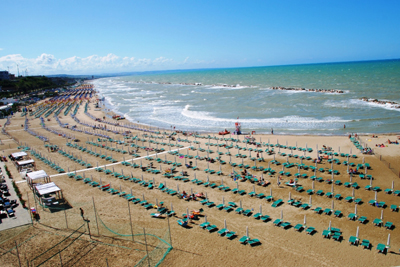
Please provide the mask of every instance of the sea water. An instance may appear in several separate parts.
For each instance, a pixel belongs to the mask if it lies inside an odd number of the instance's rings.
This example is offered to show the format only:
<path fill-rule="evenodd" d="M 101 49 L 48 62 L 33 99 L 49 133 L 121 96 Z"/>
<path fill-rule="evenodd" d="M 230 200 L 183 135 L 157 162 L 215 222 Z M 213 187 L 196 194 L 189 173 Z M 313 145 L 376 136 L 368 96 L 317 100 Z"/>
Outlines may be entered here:
<path fill-rule="evenodd" d="M 391 133 L 400 131 L 400 109 L 389 105 L 383 105 L 362 101 L 362 97 L 394 101 L 400 104 L 400 60 L 388 60 L 384 61 L 375 61 L 317 64 L 262 67 L 168 71 L 98 79 L 93 82 L 100 95 L 105 97 L 108 107 L 132 121 L 167 129 L 174 128 L 184 130 L 209 132 L 227 130 L 233 131 L 235 122 L 241 122 L 243 132 L 269 133 L 273 129 L 275 134 L 302 134 L 339 135 L 351 133 Z M 329 93 L 281 90 L 272 90 L 274 86 L 302 88 L 343 90 L 343 93 Z"/>

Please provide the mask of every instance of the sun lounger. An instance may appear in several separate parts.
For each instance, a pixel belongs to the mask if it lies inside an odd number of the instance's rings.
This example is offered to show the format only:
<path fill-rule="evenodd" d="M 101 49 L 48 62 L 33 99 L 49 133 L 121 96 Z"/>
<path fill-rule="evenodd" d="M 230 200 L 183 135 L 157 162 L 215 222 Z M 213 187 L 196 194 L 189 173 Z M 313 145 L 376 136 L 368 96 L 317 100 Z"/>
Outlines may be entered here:
<path fill-rule="evenodd" d="M 283 221 L 281 219 L 277 219 L 272 223 L 276 226 L 280 226 L 280 225 Z"/>
<path fill-rule="evenodd" d="M 384 226 L 385 228 L 389 230 L 393 229 L 394 225 L 392 222 L 388 221 L 387 221 Z"/>
<path fill-rule="evenodd" d="M 342 238 L 342 236 L 340 232 L 334 232 L 332 236 L 333 239 L 337 241 L 340 241 Z"/>
<path fill-rule="evenodd" d="M 365 224 L 367 221 L 367 217 L 365 216 L 361 216 L 358 220 L 360 223 Z"/>
<path fill-rule="evenodd" d="M 396 205 L 391 205 L 390 209 L 391 207 L 391 211 L 396 212 L 398 211 L 398 206 Z"/>
<path fill-rule="evenodd" d="M 351 196 L 349 196 L 345 198 L 345 201 L 348 202 L 352 202 L 353 201 L 353 197 Z"/>
<path fill-rule="evenodd" d="M 282 227 L 284 229 L 285 229 L 291 225 L 289 222 L 284 222 L 279 226 Z"/>
<path fill-rule="evenodd" d="M 208 203 L 204 204 L 210 208 L 215 205 L 214 202 L 206 202 Z"/>
<path fill-rule="evenodd" d="M 294 226 L 294 228 L 296 231 L 300 231 L 304 229 L 303 225 L 301 224 L 296 224 L 298 225 Z"/>
<path fill-rule="evenodd" d="M 330 238 L 331 236 L 331 231 L 327 230 L 323 230 L 323 233 L 322 234 L 324 238 Z"/>
<path fill-rule="evenodd" d="M 243 208 L 240 208 L 240 207 L 235 210 L 235 211 L 237 214 L 241 214 L 243 212 Z"/>
<path fill-rule="evenodd" d="M 229 230 L 225 228 L 222 228 L 224 229 L 220 229 L 217 233 L 221 236 L 224 236 L 228 231 L 229 233 Z"/>
<path fill-rule="evenodd" d="M 326 214 L 324 215 L 330 215 L 332 212 L 332 210 L 328 208 L 329 209 L 325 209 L 323 212 Z"/>
<path fill-rule="evenodd" d="M 364 249 L 370 249 L 371 245 L 369 240 L 363 239 L 361 245 L 363 248 Z"/>
<path fill-rule="evenodd" d="M 382 253 L 385 254 L 387 250 L 387 247 L 383 244 L 379 243 L 376 248 L 376 251 L 377 249 L 378 253 Z"/>
<path fill-rule="evenodd" d="M 180 220 L 177 221 L 180 226 L 185 227 L 188 225 L 188 221 Z"/>
<path fill-rule="evenodd" d="M 336 210 L 334 213 L 334 216 L 337 217 L 341 217 L 342 216 L 342 212 L 340 210 Z"/>
<path fill-rule="evenodd" d="M 316 231 L 314 227 L 307 227 L 305 231 L 306 231 L 306 233 L 311 235 Z"/>
<path fill-rule="evenodd" d="M 248 210 L 244 210 L 242 214 L 246 216 L 250 216 L 252 212 L 250 209 L 246 209 Z"/>
<path fill-rule="evenodd" d="M 253 246 L 260 243 L 261 242 L 257 239 L 250 239 L 246 242 L 251 246 Z"/>
<path fill-rule="evenodd" d="M 376 226 L 380 226 L 378 227 L 382 226 L 383 222 L 381 219 L 377 218 L 375 220 L 374 218 L 373 224 Z"/>
<path fill-rule="evenodd" d="M 218 229 L 216 225 L 210 225 L 205 228 L 208 232 L 210 232 L 214 231 Z"/>
<path fill-rule="evenodd" d="M 225 234 L 225 235 L 228 239 L 232 239 L 235 235 L 236 237 L 236 233 L 232 231 L 227 231 Z"/>
<path fill-rule="evenodd" d="M 264 222 L 265 222 L 269 220 L 270 218 L 270 216 L 268 215 L 264 215 L 259 219 Z"/>
<path fill-rule="evenodd" d="M 257 213 L 252 216 L 256 219 L 260 219 L 262 216 L 262 214 L 261 213 Z"/>
<path fill-rule="evenodd" d="M 277 207 L 283 203 L 283 200 L 281 199 L 276 200 L 278 201 L 273 202 L 272 207 L 276 208 Z"/>
<path fill-rule="evenodd" d="M 205 222 L 201 224 L 200 223 L 199 227 L 204 229 L 205 228 L 209 226 L 210 224 L 210 222 Z"/>
<path fill-rule="evenodd" d="M 222 209 L 226 206 L 224 204 L 220 204 L 216 206 L 216 208 L 221 210 Z"/>
<path fill-rule="evenodd" d="M 358 238 L 354 236 L 350 236 L 349 241 L 350 244 L 353 245 L 358 246 L 359 240 Z"/>
<path fill-rule="evenodd" d="M 336 194 L 335 197 L 336 200 L 341 200 L 342 197 L 341 194 Z"/>
<path fill-rule="evenodd" d="M 249 239 L 247 236 L 243 236 L 243 237 L 239 239 L 239 242 L 242 244 L 247 244 L 247 243 Z"/>

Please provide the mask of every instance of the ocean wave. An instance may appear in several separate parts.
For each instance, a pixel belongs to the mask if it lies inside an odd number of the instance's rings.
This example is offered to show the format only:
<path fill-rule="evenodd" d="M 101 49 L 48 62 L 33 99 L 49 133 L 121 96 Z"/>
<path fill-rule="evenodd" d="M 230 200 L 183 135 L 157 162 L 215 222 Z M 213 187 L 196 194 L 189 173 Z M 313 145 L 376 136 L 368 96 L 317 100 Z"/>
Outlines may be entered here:
<path fill-rule="evenodd" d="M 219 122 L 229 122 L 234 123 L 238 121 L 248 124 L 251 123 L 265 124 L 268 123 L 292 123 L 298 124 L 311 123 L 315 124 L 326 123 L 334 123 L 339 122 L 337 123 L 349 122 L 353 120 L 344 119 L 337 117 L 333 117 L 329 116 L 322 119 L 318 119 L 310 117 L 291 116 L 287 116 L 280 118 L 250 119 L 239 119 L 241 120 L 236 119 L 220 118 L 212 116 L 209 112 L 199 111 L 193 111 L 189 110 L 190 105 L 186 105 L 181 113 L 184 116 L 192 119 Z"/>
<path fill-rule="evenodd" d="M 338 108 L 348 108 L 367 107 L 380 108 L 393 111 L 399 111 L 400 113 L 400 109 L 393 106 L 393 105 L 389 104 L 385 104 L 385 105 L 372 102 L 363 101 L 360 99 L 348 99 L 339 101 L 328 100 L 323 103 L 324 106 Z"/>

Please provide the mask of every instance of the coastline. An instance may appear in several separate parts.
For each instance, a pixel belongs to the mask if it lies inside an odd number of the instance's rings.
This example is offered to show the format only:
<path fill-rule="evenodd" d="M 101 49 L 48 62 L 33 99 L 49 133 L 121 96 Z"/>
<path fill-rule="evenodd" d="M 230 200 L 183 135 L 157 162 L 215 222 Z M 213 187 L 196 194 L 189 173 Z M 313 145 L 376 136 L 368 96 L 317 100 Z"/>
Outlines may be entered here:
<path fill-rule="evenodd" d="M 321 133 L 322 134 L 299 133 L 281 133 L 274 131 L 274 135 L 279 136 L 329 136 L 333 137 L 338 136 L 347 136 L 350 134 L 356 134 L 362 136 L 366 136 L 376 134 L 385 135 L 389 136 L 400 135 L 400 131 L 398 132 L 350 132 L 342 134 L 333 133 L 329 134 Z M 105 101 L 100 101 L 105 104 L 101 108 L 104 113 L 106 117 L 110 118 L 114 115 L 126 116 L 126 114 L 122 112 L 116 110 L 116 107 L 108 101 L 104 100 Z M 143 126 L 155 128 L 167 131 L 171 131 L 171 128 L 165 128 L 154 125 L 130 120 L 130 119 L 125 117 L 125 119 L 131 122 L 131 123 L 143 125 Z M 188 131 L 191 132 L 196 132 L 204 134 L 218 134 L 218 130 L 212 131 L 196 130 L 198 131 Z M 264 132 L 256 132 L 256 134 L 267 135 L 271 132 L 266 131 Z M 251 133 L 251 129 L 247 129 L 250 131 Z"/>
<path fill-rule="evenodd" d="M 297 168 L 286 168 L 292 176 L 282 176 L 281 185 L 276 184 L 278 174 L 271 175 L 248 169 L 258 180 L 262 176 L 271 183 L 267 188 L 248 181 L 238 182 L 229 177 L 233 167 L 229 164 L 221 165 L 198 159 L 190 159 L 199 169 L 195 170 L 184 167 L 186 159 L 168 153 L 169 149 L 179 149 L 181 154 L 208 156 L 206 152 L 187 149 L 197 141 L 199 146 L 207 150 L 207 143 L 224 142 L 206 138 L 195 138 L 177 133 L 171 147 L 153 143 L 168 140 L 166 135 L 157 135 L 145 131 L 131 130 L 131 136 L 136 136 L 142 140 L 128 143 L 155 149 L 157 145 L 165 148 L 165 153 L 158 157 L 163 160 L 180 162 L 182 166 L 177 171 L 187 171 L 190 179 L 195 176 L 204 182 L 208 179 L 215 184 L 228 186 L 232 189 L 238 187 L 249 193 L 255 188 L 256 192 L 269 195 L 271 190 L 275 200 L 281 199 L 285 202 L 278 208 L 271 207 L 271 202 L 247 195 L 240 195 L 171 178 L 162 175 L 171 165 L 154 161 L 155 167 L 162 170 L 162 174 L 155 175 L 132 167 L 125 166 L 120 163 L 127 160 L 146 166 L 151 162 L 145 158 L 156 153 L 142 148 L 137 149 L 140 156 L 137 160 L 132 156 L 105 149 L 87 142 L 99 143 L 98 137 L 60 127 L 53 117 L 45 121 L 46 126 L 74 134 L 79 141 L 73 143 L 111 156 L 118 161 L 114 164 L 65 144 L 67 139 L 40 128 L 41 119 L 30 117 L 30 127 L 48 138 L 52 144 L 90 163 L 93 167 L 97 165 L 147 181 L 155 180 L 155 189 L 151 190 L 135 183 L 84 167 L 56 152 L 50 152 L 39 139 L 29 134 L 21 128 L 25 118 L 16 113 L 7 129 L 12 136 L 39 152 L 72 173 L 76 170 L 85 177 L 90 177 L 93 181 L 112 184 L 113 188 L 127 192 L 132 191 L 135 196 L 146 199 L 150 202 L 165 201 L 167 207 L 173 206 L 177 216 L 169 218 L 174 249 L 165 258 L 163 264 L 188 266 L 188 252 L 191 266 L 225 266 L 234 264 L 262 265 L 268 262 L 275 266 L 319 266 L 323 265 L 340 266 L 345 262 L 350 265 L 390 266 L 399 264 L 398 256 L 393 253 L 377 256 L 374 246 L 385 241 L 388 233 L 392 234 L 390 251 L 397 251 L 400 246 L 399 227 L 390 230 L 380 229 L 373 225 L 372 220 L 380 216 L 381 209 L 368 205 L 369 199 L 373 199 L 374 193 L 363 188 L 370 183 L 355 176 L 353 181 L 361 186 L 356 191 L 356 196 L 366 202 L 358 206 L 359 215 L 367 215 L 371 222 L 362 224 L 348 220 L 347 215 L 354 211 L 354 203 L 349 203 L 344 200 L 335 200 L 335 208 L 343 213 L 342 217 L 315 214 L 316 207 L 329 208 L 333 199 L 312 194 L 312 208 L 305 210 L 287 204 L 288 195 L 307 204 L 310 197 L 305 191 L 315 185 L 311 178 L 312 172 L 302 169 L 300 173 L 307 173 L 308 178 L 299 178 L 299 182 L 305 190 L 301 193 L 284 184 L 294 178 Z M 54 182 L 63 190 L 63 194 L 72 206 L 68 221 L 70 225 L 74 225 L 73 214 L 79 217 L 79 207 L 84 207 L 86 217 L 90 215 L 92 232 L 97 233 L 95 218 L 90 212 L 93 199 L 105 225 L 112 226 L 113 231 L 129 234 L 129 219 L 125 198 L 114 196 L 58 172 L 35 157 L 38 168 L 46 171 Z M 257 134 L 252 137 L 263 143 L 279 144 L 314 149 L 305 155 L 317 158 L 316 144 L 320 150 L 325 145 L 335 152 L 351 153 L 358 156 L 351 161 L 360 164 L 364 159 L 373 167 L 367 172 L 374 176 L 373 184 L 384 189 L 399 177 L 377 156 L 361 154 L 347 136 L 293 135 Z M 259 211 L 261 205 L 264 214 L 271 216 L 271 221 L 265 222 L 231 212 L 227 212 L 201 205 L 199 201 L 186 201 L 156 189 L 162 183 L 173 190 L 203 192 L 217 205 L 224 200 L 243 204 L 243 208 Z M 255 146 L 242 142 L 247 136 L 227 136 L 240 139 L 241 152 L 246 158 L 230 157 L 224 153 L 228 151 L 225 147 L 208 146 L 214 152 L 209 155 L 215 159 L 218 148 L 223 153 L 222 157 L 224 161 L 267 167 L 275 157 L 279 161 L 300 164 L 300 158 L 288 158 L 279 152 L 292 153 L 289 149 L 274 147 L 276 153 L 272 155 L 261 154 L 266 160 L 255 163 L 248 158 L 256 153 L 242 148 Z M 188 228 L 183 228 L 176 223 L 187 210 L 198 210 L 202 207 L 209 221 L 221 230 L 226 219 L 228 228 L 237 233 L 238 237 L 232 240 L 221 237 L 216 233 L 211 233 L 198 227 L 204 221 L 204 217 L 193 221 Z M 146 232 L 152 229 L 167 229 L 168 220 L 154 219 L 150 215 L 155 209 L 148 210 L 131 203 L 133 225 L 146 227 Z M 308 226 L 315 227 L 317 232 L 313 235 L 273 226 L 273 221 L 284 213 L 284 219 L 293 225 L 302 224 L 306 214 Z M 347 239 L 354 234 L 359 225 L 361 238 L 370 240 L 374 247 L 371 251 L 348 245 Z M 398 166 L 400 158 L 400 144 L 377 149 L 394 166 Z M 117 126 L 110 126 L 120 133 L 107 132 L 115 141 L 106 140 L 100 143 L 115 148 L 134 149 L 117 142 L 125 139 L 122 133 L 127 129 Z M 40 209 L 42 223 L 54 223 L 56 227 L 65 226 L 64 213 L 51 213 Z M 117 256 L 108 258 L 116 266 L 126 266 L 141 259 L 130 252 L 122 252 Z M 325 239 L 320 235 L 330 222 L 344 233 L 342 242 Z M 23 195 L 31 194 L 30 189 L 9 161 L 9 168 Z M 238 241 L 245 233 L 246 227 L 249 227 L 250 237 L 259 239 L 262 245 L 253 247 L 241 245 Z M 378 137 L 366 136 L 359 137 L 372 146 L 387 141 L 387 134 Z M 84 105 L 81 105 L 76 115 L 81 122 L 99 124 L 84 113 Z M 345 165 L 334 165 L 341 173 L 334 178 L 344 183 L 349 180 Z M 378 198 L 389 205 L 397 202 L 397 197 L 379 191 Z M 351 194 L 351 188 L 335 184 L 335 193 L 345 197 Z M 76 122 L 69 116 L 61 115 L 59 119 L 84 130 L 89 128 Z M 95 101 L 91 101 L 88 108 L 90 114 L 96 117 L 105 116 L 104 110 L 94 110 Z M 6 155 L 18 151 L 16 143 L 0 145 Z M 387 208 L 384 219 L 398 223 L 398 213 L 392 212 Z M 330 192 L 332 185 L 325 182 L 316 182 L 315 189 Z M 205 173 L 206 168 L 221 169 L 222 175 Z M 98 259 L 106 257 L 108 252 L 94 250 Z M 319 171 L 317 175 L 328 181 L 332 175 Z M 332 165 L 324 161 L 319 167 L 327 170 Z M 271 163 L 271 167 L 278 172 L 283 168 Z M 313 165 L 312 161 L 303 160 L 306 165 Z M 231 148 L 233 156 L 240 150 Z M 144 229 L 135 229 L 139 234 Z M 254 260 L 249 264 L 248 256 Z M 298 149 L 293 152 L 302 155 Z M 347 158 L 338 157 L 341 162 Z M 267 146 L 261 146 L 264 152 Z M 241 168 L 234 168 L 239 173 Z M 30 195 L 31 204 L 34 198 Z M 396 181 L 395 189 L 399 189 Z M 214 135 L 219 138 L 224 136 Z"/>

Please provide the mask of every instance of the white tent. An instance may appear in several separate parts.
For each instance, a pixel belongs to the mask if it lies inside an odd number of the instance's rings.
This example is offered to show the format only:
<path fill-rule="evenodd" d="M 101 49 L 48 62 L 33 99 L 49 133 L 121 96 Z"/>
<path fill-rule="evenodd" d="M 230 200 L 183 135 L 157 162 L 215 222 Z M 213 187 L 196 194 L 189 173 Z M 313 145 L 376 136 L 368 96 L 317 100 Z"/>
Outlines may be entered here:
<path fill-rule="evenodd" d="M 46 172 L 43 170 L 39 170 L 41 171 L 38 171 L 27 173 L 27 183 L 31 185 L 32 185 L 33 181 L 39 179 L 44 179 L 44 182 L 46 182 L 50 181 L 50 179 Z M 46 181 L 47 180 L 49 181 Z"/>
<path fill-rule="evenodd" d="M 32 159 L 28 159 L 30 160 L 25 160 L 16 162 L 16 166 L 19 172 L 20 171 L 25 167 L 28 167 L 33 166 L 31 167 L 35 168 L 35 161 Z"/>
<path fill-rule="evenodd" d="M 32 159 L 28 159 L 30 160 L 18 161 L 17 164 L 19 166 L 27 165 L 29 164 L 33 164 L 34 162 L 34 160 Z"/>
<path fill-rule="evenodd" d="M 14 158 L 23 157 L 23 156 L 27 156 L 27 153 L 25 152 L 15 152 L 17 153 L 13 153 L 10 155 Z"/>
<path fill-rule="evenodd" d="M 50 182 L 45 184 L 39 185 L 35 187 L 37 192 L 39 195 L 43 195 L 47 194 L 54 193 L 61 191 L 61 190 L 54 182 Z"/>

